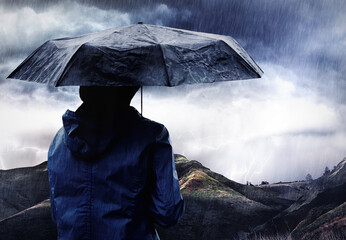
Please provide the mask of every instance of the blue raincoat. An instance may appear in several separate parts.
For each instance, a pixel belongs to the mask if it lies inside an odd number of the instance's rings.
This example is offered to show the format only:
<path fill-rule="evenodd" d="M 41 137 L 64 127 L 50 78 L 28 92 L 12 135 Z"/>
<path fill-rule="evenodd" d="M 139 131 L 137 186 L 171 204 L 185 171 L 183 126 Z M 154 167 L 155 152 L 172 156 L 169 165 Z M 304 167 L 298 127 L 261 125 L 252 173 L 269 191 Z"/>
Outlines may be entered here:
<path fill-rule="evenodd" d="M 77 112 L 67 111 L 63 116 L 63 127 L 59 130 L 50 146 L 48 156 L 48 166 L 51 201 L 52 217 L 58 228 L 58 239 L 118 239 L 158 239 L 154 223 L 165 227 L 175 224 L 182 217 L 185 207 L 184 201 L 181 195 L 171 146 L 167 129 L 161 124 L 154 122 L 142 117 L 134 108 L 130 107 L 124 111 L 118 113 L 116 122 L 111 130 L 106 128 L 100 124 L 83 117 Z"/>

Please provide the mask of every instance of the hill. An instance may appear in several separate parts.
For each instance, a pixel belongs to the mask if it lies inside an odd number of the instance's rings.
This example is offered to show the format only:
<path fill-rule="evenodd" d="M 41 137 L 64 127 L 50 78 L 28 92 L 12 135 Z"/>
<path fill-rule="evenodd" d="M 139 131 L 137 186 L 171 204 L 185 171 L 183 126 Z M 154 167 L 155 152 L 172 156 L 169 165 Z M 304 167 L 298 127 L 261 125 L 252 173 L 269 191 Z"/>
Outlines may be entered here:
<path fill-rule="evenodd" d="M 46 162 L 41 164 L 34 167 L 20 168 L 8 170 L 0 170 L 0 221 L 14 214 L 33 206 L 38 203 L 44 200 L 49 198 L 49 191 L 47 164 Z"/>
<path fill-rule="evenodd" d="M 186 201 L 186 211 L 181 221 L 176 225 L 168 229 L 158 228 L 160 239 L 240 239 L 255 238 L 259 235 L 263 236 L 268 235 L 289 236 L 293 239 L 327 239 L 328 236 L 335 235 L 341 239 L 345 236 L 346 216 L 346 191 L 346 158 L 341 162 L 334 170 L 313 181 L 304 181 L 288 183 L 267 184 L 258 186 L 240 184 L 210 170 L 195 160 L 189 160 L 181 155 L 175 155 L 176 166 L 183 195 Z M 47 174 L 47 162 L 37 165 L 39 166 L 0 171 L 0 239 L 46 239 L 56 239 L 56 227 L 50 219 L 50 210 Z"/>
<path fill-rule="evenodd" d="M 182 219 L 177 225 L 167 229 L 158 228 L 159 235 L 164 239 L 228 239 L 244 237 L 244 233 L 249 231 L 256 226 L 268 220 L 292 204 L 292 201 L 280 198 L 278 194 L 274 192 L 253 186 L 240 184 L 230 180 L 221 175 L 211 171 L 195 160 L 189 161 L 183 156 L 179 155 L 175 155 L 176 165 L 181 187 L 181 191 L 186 201 L 186 211 Z"/>
<path fill-rule="evenodd" d="M 333 171 L 325 173 L 322 177 L 310 182 L 300 182 L 299 185 L 305 189 L 297 200 L 289 207 L 262 225 L 256 227 L 252 235 L 264 235 L 289 234 L 292 239 L 312 240 L 317 239 L 333 239 L 335 234 L 336 239 L 346 239 L 346 213 L 345 209 L 346 195 L 346 158 L 335 167 Z M 291 192 L 292 188 L 296 188 L 297 183 L 286 183 Z M 275 184 L 266 186 L 266 188 L 277 191 Z"/>

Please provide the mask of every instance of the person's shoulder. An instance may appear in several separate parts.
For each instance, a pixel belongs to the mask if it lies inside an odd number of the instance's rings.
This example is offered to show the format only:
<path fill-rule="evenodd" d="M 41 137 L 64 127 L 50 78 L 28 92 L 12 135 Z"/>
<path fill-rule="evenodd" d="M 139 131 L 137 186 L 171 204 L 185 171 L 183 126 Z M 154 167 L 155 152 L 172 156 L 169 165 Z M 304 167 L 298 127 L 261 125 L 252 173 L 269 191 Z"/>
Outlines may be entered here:
<path fill-rule="evenodd" d="M 59 142 L 64 139 L 64 133 L 65 131 L 63 127 L 61 127 L 57 132 L 52 142 L 52 143 L 56 143 Z"/>
<path fill-rule="evenodd" d="M 49 149 L 49 153 L 55 152 L 59 145 L 61 145 L 64 141 L 64 128 L 62 128 L 64 127 L 60 128 L 53 139 L 53 140 L 50 145 Z"/>
<path fill-rule="evenodd" d="M 167 128 L 163 125 L 163 124 L 152 120 L 144 117 L 141 117 L 140 121 L 142 125 L 150 129 L 154 130 L 161 131 Z"/>
<path fill-rule="evenodd" d="M 167 129 L 163 124 L 152 120 L 144 117 L 141 117 L 139 121 L 140 126 L 143 130 L 157 139 L 159 139 L 163 136 L 168 134 L 168 130 Z"/>

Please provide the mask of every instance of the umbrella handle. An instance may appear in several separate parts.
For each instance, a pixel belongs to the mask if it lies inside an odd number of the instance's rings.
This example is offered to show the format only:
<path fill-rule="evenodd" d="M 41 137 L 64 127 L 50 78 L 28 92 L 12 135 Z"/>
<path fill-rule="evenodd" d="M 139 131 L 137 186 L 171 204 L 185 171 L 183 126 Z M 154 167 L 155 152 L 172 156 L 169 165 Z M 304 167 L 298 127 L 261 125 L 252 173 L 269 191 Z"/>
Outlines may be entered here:
<path fill-rule="evenodd" d="M 141 86 L 141 116 L 143 116 L 143 86 Z"/>

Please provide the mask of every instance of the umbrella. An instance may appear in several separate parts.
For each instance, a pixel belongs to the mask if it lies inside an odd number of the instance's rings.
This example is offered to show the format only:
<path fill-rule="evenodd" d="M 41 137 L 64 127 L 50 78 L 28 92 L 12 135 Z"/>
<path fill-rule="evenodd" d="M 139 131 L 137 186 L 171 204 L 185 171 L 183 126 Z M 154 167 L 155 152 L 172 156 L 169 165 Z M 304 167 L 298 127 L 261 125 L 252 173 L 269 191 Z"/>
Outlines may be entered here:
<path fill-rule="evenodd" d="M 263 72 L 239 44 L 232 37 L 184 30 L 145 24 L 132 25 L 74 37 L 57 39 L 48 41 L 38 48 L 7 77 L 35 82 L 50 84 L 56 86 L 147 86 L 175 86 L 183 84 L 188 84 L 247 79 L 261 77 Z"/>
<path fill-rule="evenodd" d="M 56 86 L 177 86 L 183 84 L 208 83 L 212 82 L 259 78 L 263 73 L 256 63 L 232 37 L 185 30 L 139 23 L 132 25 L 74 37 L 50 40 L 46 42 L 37 49 L 18 66 L 7 78 L 18 79 L 48 84 Z"/>

